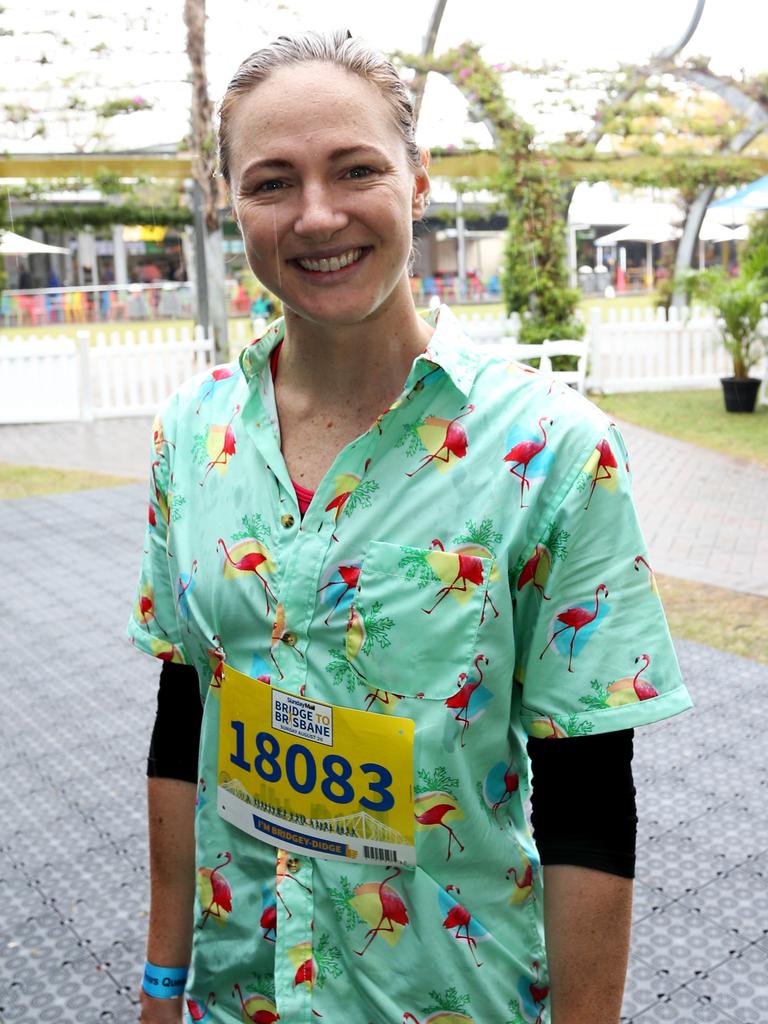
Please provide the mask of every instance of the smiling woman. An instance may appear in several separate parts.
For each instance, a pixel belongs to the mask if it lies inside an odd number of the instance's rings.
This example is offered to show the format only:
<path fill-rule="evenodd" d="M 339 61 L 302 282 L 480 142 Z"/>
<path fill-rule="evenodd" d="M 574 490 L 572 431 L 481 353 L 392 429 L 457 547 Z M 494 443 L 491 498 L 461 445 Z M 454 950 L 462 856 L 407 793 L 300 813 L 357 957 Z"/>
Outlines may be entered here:
<path fill-rule="evenodd" d="M 414 222 L 423 215 L 428 193 L 427 155 L 414 144 L 411 102 L 391 63 L 344 34 L 309 34 L 277 41 L 244 61 L 221 107 L 221 164 L 252 270 L 283 303 L 284 314 L 234 362 L 185 383 L 160 412 L 153 433 L 145 555 L 129 633 L 134 645 L 164 661 L 152 763 L 187 762 L 171 777 L 151 769 L 149 809 L 153 888 L 148 949 L 151 977 L 192 960 L 186 999 L 193 1020 L 213 1005 L 217 1022 L 397 1021 L 455 1017 L 468 1022 L 567 1019 L 613 1024 L 618 1018 L 626 959 L 635 820 L 631 774 L 631 729 L 688 707 L 650 568 L 630 497 L 627 456 L 616 428 L 580 395 L 499 354 L 490 357 L 474 346 L 445 306 L 421 319 L 407 277 Z M 142 1024 L 178 1024 L 182 1007 L 142 994 Z M 542 783 L 534 788 L 538 849 L 524 822 L 530 754 Z M 198 680 L 205 709 L 198 732 L 182 712 Z M 613 701 L 615 682 L 635 679 L 642 661 L 642 682 Z M 562 811 L 549 778 L 570 780 Z M 552 762 L 548 739 L 572 739 Z M 192 819 L 195 823 L 198 899 L 194 900 Z M 300 729 L 302 721 L 323 722 L 322 736 Z M 546 937 L 541 863 L 547 865 Z M 280 708 L 296 709 L 296 721 L 286 724 Z"/>

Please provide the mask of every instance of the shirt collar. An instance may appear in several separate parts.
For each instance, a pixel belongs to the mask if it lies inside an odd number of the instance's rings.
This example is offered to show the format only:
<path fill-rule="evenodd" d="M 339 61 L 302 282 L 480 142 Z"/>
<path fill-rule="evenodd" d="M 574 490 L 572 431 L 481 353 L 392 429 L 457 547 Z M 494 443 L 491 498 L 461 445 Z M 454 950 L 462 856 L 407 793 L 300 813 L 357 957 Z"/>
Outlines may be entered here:
<path fill-rule="evenodd" d="M 416 364 L 424 360 L 442 369 L 462 394 L 468 398 L 478 369 L 480 354 L 474 344 L 466 334 L 458 320 L 447 306 L 442 305 L 426 314 L 425 319 L 435 329 L 423 354 L 418 357 L 412 373 L 417 369 Z M 250 382 L 267 364 L 272 350 L 284 339 L 285 319 L 281 317 L 272 323 L 266 332 L 243 350 L 240 356 L 240 365 L 246 380 Z M 419 375 L 423 375 L 419 367 Z"/>

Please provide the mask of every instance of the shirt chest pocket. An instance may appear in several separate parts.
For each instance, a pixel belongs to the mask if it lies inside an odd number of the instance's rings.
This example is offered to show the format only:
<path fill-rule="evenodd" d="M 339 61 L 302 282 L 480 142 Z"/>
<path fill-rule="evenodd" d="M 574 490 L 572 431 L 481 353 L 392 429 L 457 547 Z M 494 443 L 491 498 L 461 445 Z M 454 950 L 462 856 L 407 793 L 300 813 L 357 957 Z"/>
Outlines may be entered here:
<path fill-rule="evenodd" d="M 370 687 L 403 696 L 444 699 L 455 693 L 463 681 L 462 674 L 470 672 L 476 653 L 476 642 L 487 599 L 487 587 L 494 563 L 492 558 L 470 553 L 416 548 L 375 541 L 370 543 L 363 562 L 346 634 L 346 656 Z"/>

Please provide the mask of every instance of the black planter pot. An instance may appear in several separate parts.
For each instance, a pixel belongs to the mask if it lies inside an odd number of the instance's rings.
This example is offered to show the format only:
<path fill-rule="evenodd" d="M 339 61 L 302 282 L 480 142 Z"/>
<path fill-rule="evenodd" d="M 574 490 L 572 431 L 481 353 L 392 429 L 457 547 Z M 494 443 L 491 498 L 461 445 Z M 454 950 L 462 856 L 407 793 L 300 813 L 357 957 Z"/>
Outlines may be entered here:
<path fill-rule="evenodd" d="M 732 377 L 721 378 L 726 412 L 753 412 L 755 407 L 758 392 L 762 381 L 756 378 L 749 378 L 743 379 Z"/>

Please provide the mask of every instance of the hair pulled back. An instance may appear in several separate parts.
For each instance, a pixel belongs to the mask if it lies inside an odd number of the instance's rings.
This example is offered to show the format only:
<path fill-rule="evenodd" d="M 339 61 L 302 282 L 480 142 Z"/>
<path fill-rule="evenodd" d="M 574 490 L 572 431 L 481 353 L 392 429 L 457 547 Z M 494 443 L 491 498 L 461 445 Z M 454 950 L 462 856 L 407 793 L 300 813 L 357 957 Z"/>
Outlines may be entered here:
<path fill-rule="evenodd" d="M 249 92 L 272 73 L 284 67 L 306 63 L 328 64 L 342 68 L 376 86 L 392 110 L 394 122 L 403 140 L 409 161 L 415 171 L 421 166 L 421 151 L 415 141 L 412 103 L 408 92 L 392 63 L 381 54 L 351 36 L 348 31 L 340 30 L 328 34 L 310 31 L 293 36 L 281 36 L 275 41 L 256 51 L 243 61 L 228 86 L 219 108 L 220 121 L 218 137 L 219 172 L 230 185 L 230 144 L 229 123 L 231 111 L 241 96 Z"/>

